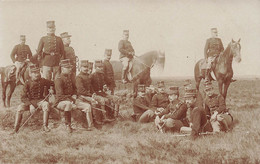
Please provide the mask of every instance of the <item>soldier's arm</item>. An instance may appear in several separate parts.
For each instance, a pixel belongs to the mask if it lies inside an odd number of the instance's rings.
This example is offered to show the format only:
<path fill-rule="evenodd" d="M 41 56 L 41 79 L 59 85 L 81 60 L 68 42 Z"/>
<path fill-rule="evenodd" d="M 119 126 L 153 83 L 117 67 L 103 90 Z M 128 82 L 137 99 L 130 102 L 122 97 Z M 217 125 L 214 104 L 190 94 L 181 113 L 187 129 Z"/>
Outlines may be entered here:
<path fill-rule="evenodd" d="M 21 101 L 27 105 L 30 105 L 30 100 L 28 96 L 29 91 L 29 87 L 27 81 L 23 87 L 23 89 L 21 93 Z"/>
<path fill-rule="evenodd" d="M 30 48 L 27 44 L 28 50 L 28 54 L 29 54 L 28 58 L 31 59 L 32 57 L 32 53 Z"/>
<path fill-rule="evenodd" d="M 207 98 L 205 101 L 205 111 L 207 118 L 210 118 L 211 115 L 209 106 L 208 105 Z"/>
<path fill-rule="evenodd" d="M 128 52 L 124 47 L 124 42 L 125 41 L 121 40 L 118 45 L 118 48 L 120 52 L 121 53 L 125 55 L 129 54 L 128 53 Z"/>
<path fill-rule="evenodd" d="M 187 110 L 187 106 L 184 104 L 182 104 L 178 110 L 176 110 L 175 114 L 174 112 L 171 118 L 178 120 L 180 120 L 184 118 L 185 118 Z"/>
<path fill-rule="evenodd" d="M 10 56 L 14 64 L 15 60 L 16 62 L 15 56 L 17 53 L 17 46 L 15 46 L 12 51 Z"/>
<path fill-rule="evenodd" d="M 89 96 L 91 97 L 93 95 L 89 92 L 91 91 L 86 90 L 83 84 L 83 79 L 79 77 L 76 77 L 76 83 L 77 93 L 78 95 Z"/>
<path fill-rule="evenodd" d="M 219 95 L 218 98 L 219 104 L 219 108 L 217 110 L 218 114 L 219 113 L 225 112 L 226 108 L 226 106 L 224 98 L 222 95 Z"/>
<path fill-rule="evenodd" d="M 38 57 L 40 55 L 41 56 L 43 50 L 44 44 L 44 38 L 42 37 L 39 42 L 37 51 Z"/>
<path fill-rule="evenodd" d="M 138 98 L 135 98 L 133 101 L 133 106 L 135 106 L 141 108 L 141 109 L 147 111 L 145 110 L 151 109 L 149 107 L 141 103 Z"/>
<path fill-rule="evenodd" d="M 204 49 L 204 55 L 205 59 L 207 59 L 207 55 L 209 46 L 209 38 L 206 42 Z"/>
<path fill-rule="evenodd" d="M 59 43 L 61 53 L 60 56 L 61 54 L 61 59 L 65 59 L 65 54 L 64 45 L 62 40 L 59 36 L 60 43 L 59 41 L 60 45 Z"/>
<path fill-rule="evenodd" d="M 198 109 L 193 109 L 194 111 L 192 113 L 192 117 L 191 115 L 192 119 L 191 121 L 192 125 L 192 134 L 198 134 L 201 126 L 201 111 Z"/>

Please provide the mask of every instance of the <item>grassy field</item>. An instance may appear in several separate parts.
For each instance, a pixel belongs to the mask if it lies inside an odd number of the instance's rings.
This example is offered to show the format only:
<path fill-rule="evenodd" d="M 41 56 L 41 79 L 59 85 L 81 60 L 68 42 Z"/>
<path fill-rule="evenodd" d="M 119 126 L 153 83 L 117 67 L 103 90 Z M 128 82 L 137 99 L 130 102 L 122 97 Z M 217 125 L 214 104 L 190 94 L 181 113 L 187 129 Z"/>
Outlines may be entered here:
<path fill-rule="evenodd" d="M 86 131 L 74 120 L 75 131 L 71 134 L 67 134 L 63 130 L 59 120 L 52 118 L 49 124 L 51 128 L 51 133 L 44 133 L 41 131 L 42 113 L 37 114 L 18 134 L 14 135 L 9 134 L 12 130 L 14 122 L 15 109 L 20 102 L 18 94 L 21 87 L 18 87 L 11 102 L 12 108 L 8 109 L 1 107 L 0 114 L 0 163 L 203 163 L 207 164 L 216 163 L 260 163 L 260 123 L 259 119 L 260 115 L 260 79 L 243 79 L 231 84 L 226 101 L 228 108 L 231 108 L 231 112 L 234 118 L 234 125 L 232 131 L 215 135 L 201 137 L 195 141 L 191 141 L 188 137 L 176 137 L 169 133 L 165 134 L 158 133 L 154 123 L 144 124 L 139 124 L 131 120 L 130 116 L 132 113 L 131 100 L 126 99 L 122 104 L 120 113 L 123 117 L 116 122 L 104 126 L 100 129 L 96 129 L 90 132 Z M 184 80 L 178 79 L 165 79 L 167 86 L 175 85 L 182 86 Z M 24 118 L 28 118 L 28 113 L 25 113 Z"/>

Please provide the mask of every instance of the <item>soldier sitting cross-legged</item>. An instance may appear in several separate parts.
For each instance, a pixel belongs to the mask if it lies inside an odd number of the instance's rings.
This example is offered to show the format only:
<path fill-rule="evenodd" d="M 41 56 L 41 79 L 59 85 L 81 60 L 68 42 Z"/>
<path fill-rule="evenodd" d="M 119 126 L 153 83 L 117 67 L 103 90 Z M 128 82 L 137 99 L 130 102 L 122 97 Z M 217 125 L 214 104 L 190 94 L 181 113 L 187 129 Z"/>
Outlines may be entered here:
<path fill-rule="evenodd" d="M 162 117 L 156 116 L 155 121 L 156 126 L 158 127 L 161 132 L 167 132 L 165 131 L 175 132 L 179 132 L 181 127 L 185 125 L 186 123 L 185 119 L 186 117 L 187 108 L 186 104 L 179 100 L 179 87 L 173 86 L 169 88 L 169 89 L 167 92 L 170 103 L 169 104 L 165 110 Z"/>
<path fill-rule="evenodd" d="M 14 133 L 17 133 L 20 127 L 21 122 L 22 120 L 22 116 L 24 111 L 29 110 L 33 114 L 38 109 L 42 109 L 43 111 L 43 129 L 45 132 L 49 132 L 50 130 L 48 127 L 48 120 L 50 108 L 49 102 L 48 104 L 47 100 L 48 96 L 44 97 L 44 87 L 49 88 L 49 87 L 54 85 L 52 81 L 47 80 L 41 77 L 40 73 L 40 69 L 35 65 L 31 65 L 29 68 L 29 73 L 30 77 L 31 78 L 26 81 L 21 94 L 21 98 L 22 104 L 19 105 L 18 108 L 16 115 L 14 129 Z"/>
<path fill-rule="evenodd" d="M 60 64 L 61 68 L 61 73 L 57 78 L 55 81 L 55 86 L 56 94 L 55 101 L 55 105 L 59 110 L 64 111 L 65 123 L 68 134 L 72 132 L 71 123 L 71 112 L 73 108 L 74 106 L 75 108 L 76 92 L 75 80 L 71 79 L 72 65 L 69 59 L 64 59 L 66 60 L 61 60 Z"/>

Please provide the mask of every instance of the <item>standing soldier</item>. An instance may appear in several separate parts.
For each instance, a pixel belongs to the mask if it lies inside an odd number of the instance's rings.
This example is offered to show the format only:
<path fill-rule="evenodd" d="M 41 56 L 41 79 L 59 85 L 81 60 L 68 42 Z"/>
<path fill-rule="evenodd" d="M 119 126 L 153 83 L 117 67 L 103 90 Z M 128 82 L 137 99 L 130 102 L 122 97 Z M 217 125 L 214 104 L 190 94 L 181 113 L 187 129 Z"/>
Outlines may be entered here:
<path fill-rule="evenodd" d="M 116 86 L 115 83 L 114 77 L 114 73 L 113 68 L 110 62 L 111 57 L 112 53 L 112 49 L 106 49 L 105 52 L 104 67 L 104 69 L 105 83 L 111 92 L 112 95 L 114 95 L 114 90 Z"/>
<path fill-rule="evenodd" d="M 76 80 L 76 84 L 78 100 L 77 98 L 76 102 L 77 108 L 81 110 L 86 114 L 87 125 L 87 130 L 91 130 L 93 129 L 93 125 L 92 110 L 91 106 L 95 106 L 95 101 L 92 97 L 93 91 L 91 84 L 91 80 L 88 72 L 88 60 L 81 60 L 80 68 L 80 72 L 78 76 L 77 74 Z"/>
<path fill-rule="evenodd" d="M 76 69 L 77 55 L 76 57 L 74 49 L 70 46 L 71 41 L 70 37 L 72 36 L 67 33 L 69 32 L 64 32 L 59 35 L 61 36 L 64 46 L 64 50 L 65 52 L 64 59 L 70 59 L 70 62 L 71 60 L 73 66 L 72 71 L 72 78 L 75 79 L 76 75 Z"/>
<path fill-rule="evenodd" d="M 26 62 L 26 61 L 30 61 L 31 56 L 32 58 L 32 53 L 28 45 L 25 44 L 26 40 L 26 36 L 24 35 L 20 35 L 20 44 L 16 45 L 13 49 L 11 53 L 11 58 L 16 67 L 16 83 L 18 83 L 20 79 L 20 73 L 21 69 L 25 66 Z M 24 81 L 20 81 L 23 83 L 24 85 Z"/>
<path fill-rule="evenodd" d="M 56 105 L 58 109 L 64 111 L 65 123 L 68 134 L 72 132 L 71 123 L 71 112 L 73 108 L 76 98 L 76 87 L 74 82 L 71 78 L 72 66 L 69 59 L 63 59 L 65 60 L 61 60 L 60 64 L 61 68 L 61 74 L 56 78 L 55 83 L 56 96 L 55 99 L 55 107 Z"/>
<path fill-rule="evenodd" d="M 213 129 L 213 132 L 228 131 L 230 126 L 231 126 L 233 119 L 232 117 L 226 108 L 226 106 L 224 98 L 221 94 L 216 94 L 214 93 L 212 84 L 209 82 L 208 82 L 205 87 L 206 96 L 205 101 L 205 105 L 206 113 L 208 117 L 209 118 Z"/>
<path fill-rule="evenodd" d="M 185 125 L 187 126 L 186 117 L 187 108 L 186 104 L 179 100 L 179 87 L 173 86 L 168 89 L 167 94 L 169 95 L 168 97 L 170 102 L 166 109 L 166 112 L 163 113 L 165 113 L 161 118 L 157 117 L 156 116 L 155 123 L 157 126 L 161 131 L 162 132 L 164 131 L 179 132 L 180 128 Z"/>
<path fill-rule="evenodd" d="M 209 80 L 209 75 L 211 67 L 211 65 L 214 60 L 224 49 L 222 42 L 220 38 L 216 38 L 218 37 L 218 33 L 217 28 L 211 28 L 211 33 L 212 37 L 208 39 L 207 40 L 205 45 L 204 52 L 205 59 L 207 63 L 207 66 L 205 74 L 206 74 L 206 80 Z"/>
<path fill-rule="evenodd" d="M 49 132 L 50 130 L 48 127 L 48 120 L 50 108 L 49 104 L 47 101 L 47 97 L 43 97 L 48 95 L 44 95 L 45 89 L 49 88 L 49 87 L 55 85 L 51 81 L 41 78 L 40 71 L 40 70 L 36 65 L 32 65 L 29 67 L 29 71 L 30 79 L 26 81 L 21 94 L 21 98 L 22 104 L 19 105 L 18 108 L 16 115 L 14 129 L 14 133 L 17 133 L 19 129 L 22 119 L 23 112 L 29 109 L 32 115 L 38 108 L 43 110 L 43 129 L 45 132 Z"/>
<path fill-rule="evenodd" d="M 43 77 L 46 79 L 51 80 L 51 79 L 55 80 L 59 73 L 59 66 L 60 60 L 64 58 L 64 46 L 61 38 L 57 36 L 55 36 L 55 30 L 56 30 L 54 21 L 47 21 L 47 36 L 42 37 L 40 40 L 38 47 L 38 55 L 42 62 L 43 68 L 42 66 L 43 73 Z M 52 75 L 53 72 L 53 77 Z"/>
<path fill-rule="evenodd" d="M 203 132 L 208 131 L 207 123 L 208 123 L 206 114 L 204 109 L 196 104 L 199 104 L 195 102 L 197 101 L 197 90 L 192 88 L 188 89 L 185 92 L 184 99 L 185 97 L 185 102 L 188 108 L 187 112 L 187 116 L 186 116 L 189 123 L 189 128 L 185 127 L 182 127 L 181 130 L 182 132 L 187 131 L 191 132 L 191 139 L 196 139 L 199 135 L 199 133 Z"/>
<path fill-rule="evenodd" d="M 132 66 L 133 58 L 135 56 L 135 52 L 132 46 L 130 41 L 128 41 L 129 37 L 129 30 L 124 30 L 123 33 L 123 39 L 119 41 L 118 47 L 120 54 L 119 60 L 121 61 L 123 65 L 122 76 L 122 83 L 127 83 L 127 79 L 127 75 L 131 70 Z M 132 79 L 128 79 L 129 80 L 131 80 Z"/>

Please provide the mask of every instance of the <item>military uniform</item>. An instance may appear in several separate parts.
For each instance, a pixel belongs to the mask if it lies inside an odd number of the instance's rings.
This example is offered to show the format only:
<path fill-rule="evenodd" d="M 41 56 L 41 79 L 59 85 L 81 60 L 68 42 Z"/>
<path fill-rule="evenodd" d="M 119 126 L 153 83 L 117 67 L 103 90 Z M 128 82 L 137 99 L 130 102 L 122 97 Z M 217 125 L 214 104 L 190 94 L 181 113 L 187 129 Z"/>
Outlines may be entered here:
<path fill-rule="evenodd" d="M 48 126 L 48 120 L 50 108 L 48 101 L 45 98 L 46 95 L 44 95 L 45 89 L 49 88 L 49 87 L 55 85 L 50 81 L 42 78 L 38 78 L 40 79 L 34 80 L 30 79 L 26 81 L 21 94 L 21 100 L 22 104 L 19 105 L 18 108 L 16 115 L 15 126 L 15 132 L 17 132 L 20 126 L 20 124 L 22 120 L 22 116 L 24 111 L 30 110 L 34 111 L 37 107 L 43 110 L 43 127 L 45 131 L 49 131 Z M 30 71 L 38 71 L 39 73 L 39 67 L 38 69 L 35 65 L 31 65 L 33 66 L 30 66 Z"/>
<path fill-rule="evenodd" d="M 129 73 L 132 67 L 133 57 L 135 52 L 130 41 L 126 40 L 120 40 L 118 46 L 118 47 L 120 54 L 119 60 L 121 61 L 123 65 L 122 76 L 122 80 L 126 80 L 127 79 L 126 75 L 128 70 Z M 129 30 L 125 30 L 122 32 L 129 34 Z M 130 78 L 129 80 L 131 80 Z"/>
<path fill-rule="evenodd" d="M 77 95 L 78 97 L 76 101 L 77 108 L 83 111 L 86 115 L 87 122 L 88 128 L 86 129 L 91 130 L 93 126 L 92 110 L 91 105 L 92 96 L 93 92 L 91 84 L 91 80 L 89 74 L 87 73 L 80 72 L 78 76 L 77 74 L 76 81 Z M 85 66 L 88 67 L 88 61 L 86 60 L 82 60 L 81 63 L 81 67 Z"/>
<path fill-rule="evenodd" d="M 70 74 L 66 74 L 62 73 L 56 78 L 55 83 L 55 88 L 56 92 L 55 101 L 55 106 L 57 106 L 57 108 L 63 111 L 64 111 L 65 123 L 69 132 L 72 132 L 71 125 L 71 111 L 72 111 L 75 100 L 75 99 L 71 96 L 76 95 L 76 88 L 75 81 L 71 79 L 71 78 Z M 69 67 L 71 68 L 72 66 L 69 59 L 64 59 L 66 60 L 61 60 L 61 67 Z"/>
<path fill-rule="evenodd" d="M 54 81 L 59 74 L 59 66 L 60 60 L 64 58 L 64 54 L 65 54 L 64 50 L 64 46 L 61 38 L 59 37 L 54 34 L 48 33 L 47 36 L 42 37 L 40 40 L 38 47 L 38 55 L 40 55 L 42 59 L 43 71 L 43 77 L 49 80 L 53 79 L 52 78 L 52 71 Z M 51 22 L 47 22 L 47 27 L 55 27 L 54 22 L 50 21 Z"/>
<path fill-rule="evenodd" d="M 135 99 L 134 97 L 133 104 L 133 108 L 135 119 L 135 120 L 140 122 L 141 123 L 151 122 L 148 117 L 148 119 L 145 118 L 147 117 L 142 116 L 144 113 L 150 109 L 149 104 L 149 100 L 148 102 L 145 94 L 143 97 L 139 96 L 138 95 Z M 155 113 L 151 111 L 152 112 L 151 114 Z"/>
<path fill-rule="evenodd" d="M 226 106 L 224 98 L 222 95 L 214 94 L 211 96 L 206 96 L 205 101 L 205 107 L 206 113 L 208 117 L 213 117 L 213 115 L 217 115 L 216 118 L 218 119 L 213 119 L 213 118 L 210 120 L 212 125 L 213 129 L 214 132 L 218 132 L 221 130 L 229 130 L 229 126 L 231 125 L 232 121 L 232 117 L 228 111 L 226 110 Z M 215 113 L 216 111 L 217 113 L 217 114 Z"/>
<path fill-rule="evenodd" d="M 113 95 L 114 94 L 114 90 L 116 86 L 115 84 L 114 73 L 113 68 L 111 64 L 108 60 L 104 60 L 104 74 L 105 78 L 104 76 L 105 83 L 111 91 Z"/>

